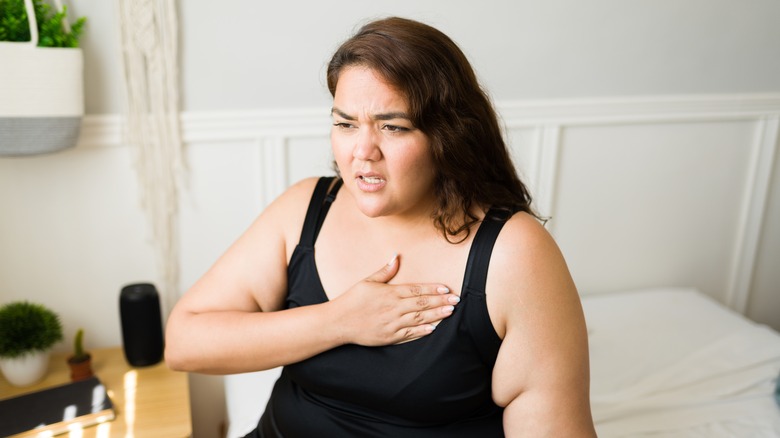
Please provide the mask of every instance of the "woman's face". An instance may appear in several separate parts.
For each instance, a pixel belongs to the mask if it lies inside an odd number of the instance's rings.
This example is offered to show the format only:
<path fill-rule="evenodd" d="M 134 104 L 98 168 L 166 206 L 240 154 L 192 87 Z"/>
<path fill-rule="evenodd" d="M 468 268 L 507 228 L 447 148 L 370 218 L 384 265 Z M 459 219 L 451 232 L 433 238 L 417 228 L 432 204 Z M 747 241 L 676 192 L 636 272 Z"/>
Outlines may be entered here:
<path fill-rule="evenodd" d="M 413 125 L 408 114 L 407 99 L 367 67 L 354 66 L 345 68 L 340 74 L 335 93 L 332 111 L 333 125 L 331 135 L 333 152 L 346 188 L 355 199 L 360 211 L 369 217 L 392 216 L 420 216 L 430 218 L 435 198 L 433 191 L 435 172 L 428 137 Z"/>

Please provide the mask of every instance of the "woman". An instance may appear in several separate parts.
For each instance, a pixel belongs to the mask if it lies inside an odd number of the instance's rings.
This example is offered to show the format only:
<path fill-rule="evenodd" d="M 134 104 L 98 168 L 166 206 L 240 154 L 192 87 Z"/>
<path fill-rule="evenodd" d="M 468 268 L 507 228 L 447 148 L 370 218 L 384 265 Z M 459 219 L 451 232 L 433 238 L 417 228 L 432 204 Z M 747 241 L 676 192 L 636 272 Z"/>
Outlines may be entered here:
<path fill-rule="evenodd" d="M 494 112 L 463 53 L 447 36 L 427 25 L 398 17 L 371 22 L 340 47 L 328 65 L 327 80 L 333 98 L 331 143 L 339 178 L 303 180 L 276 199 L 177 304 L 168 321 L 166 359 L 172 369 L 206 373 L 238 373 L 285 366 L 257 429 L 248 436 L 401 436 L 405 437 L 508 436 L 594 436 L 590 411 L 587 336 L 578 294 L 557 246 L 532 213 L 528 192 L 515 173 Z"/>

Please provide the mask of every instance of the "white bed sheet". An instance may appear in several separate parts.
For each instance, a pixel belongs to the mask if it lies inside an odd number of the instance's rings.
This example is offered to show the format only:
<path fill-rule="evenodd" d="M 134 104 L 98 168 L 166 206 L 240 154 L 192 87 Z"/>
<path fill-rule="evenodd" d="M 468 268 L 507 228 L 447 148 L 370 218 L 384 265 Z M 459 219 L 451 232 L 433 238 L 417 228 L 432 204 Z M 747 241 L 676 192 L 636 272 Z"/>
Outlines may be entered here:
<path fill-rule="evenodd" d="M 780 366 L 780 334 L 766 327 L 756 324 L 733 312 L 694 289 L 680 287 L 584 296 L 583 304 L 589 331 L 591 370 L 591 399 L 595 425 L 600 437 L 780 437 L 780 410 L 774 400 L 773 394 Z"/>
<path fill-rule="evenodd" d="M 256 427 L 268 401 L 274 384 L 281 372 L 281 367 L 270 370 L 248 373 L 229 375 L 225 376 L 225 390 L 228 421 L 227 438 L 237 438 L 242 437 Z"/>
<path fill-rule="evenodd" d="M 753 323 L 691 288 L 664 288 L 584 296 L 582 301 L 588 325 L 591 367 L 591 399 L 595 425 L 601 438 L 632 437 L 780 437 L 780 409 L 774 402 L 773 393 L 780 367 L 780 335 L 768 328 Z M 228 438 L 239 437 L 255 428 L 280 369 L 228 376 L 225 380 L 228 415 Z"/>

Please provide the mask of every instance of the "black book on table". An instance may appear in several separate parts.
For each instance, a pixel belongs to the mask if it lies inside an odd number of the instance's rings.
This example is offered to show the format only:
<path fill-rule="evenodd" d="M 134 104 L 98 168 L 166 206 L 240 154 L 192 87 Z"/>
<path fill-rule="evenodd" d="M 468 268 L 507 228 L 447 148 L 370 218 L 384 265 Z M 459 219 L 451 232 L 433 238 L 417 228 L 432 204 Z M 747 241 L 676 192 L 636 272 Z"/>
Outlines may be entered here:
<path fill-rule="evenodd" d="M 79 424 L 84 427 L 115 419 L 114 409 L 105 387 L 96 376 L 86 380 L 70 383 L 0 400 L 0 437 L 37 435 L 42 432 L 54 435 L 67 432 L 72 425 Z"/>

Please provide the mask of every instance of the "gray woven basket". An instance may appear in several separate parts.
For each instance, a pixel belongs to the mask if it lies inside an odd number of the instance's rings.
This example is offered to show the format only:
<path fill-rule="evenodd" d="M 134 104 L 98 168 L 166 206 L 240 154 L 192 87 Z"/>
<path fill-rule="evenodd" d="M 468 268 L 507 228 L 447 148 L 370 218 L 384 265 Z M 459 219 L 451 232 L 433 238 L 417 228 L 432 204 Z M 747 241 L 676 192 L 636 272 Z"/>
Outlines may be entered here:
<path fill-rule="evenodd" d="M 11 156 L 42 154 L 49 153 L 73 147 L 77 142 L 80 130 L 81 117 L 0 117 L 0 155 Z"/>

